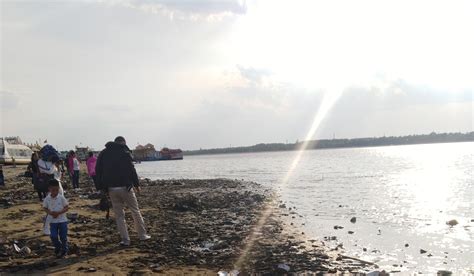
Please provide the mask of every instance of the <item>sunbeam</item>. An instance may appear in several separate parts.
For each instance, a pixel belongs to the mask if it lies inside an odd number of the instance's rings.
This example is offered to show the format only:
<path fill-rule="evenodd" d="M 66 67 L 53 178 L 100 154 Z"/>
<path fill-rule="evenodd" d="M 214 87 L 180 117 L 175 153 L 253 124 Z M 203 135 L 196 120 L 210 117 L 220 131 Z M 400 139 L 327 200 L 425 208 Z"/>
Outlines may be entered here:
<path fill-rule="evenodd" d="M 276 188 L 280 189 L 288 185 L 289 180 L 300 162 L 304 152 L 307 148 L 310 141 L 313 137 L 330 111 L 342 94 L 343 89 L 336 89 L 330 93 L 326 93 L 318 110 L 315 116 L 312 124 L 301 146 L 298 150 L 287 172 Z M 240 269 L 244 263 L 249 253 L 252 249 L 256 240 L 261 232 L 262 227 L 265 225 L 272 212 L 272 203 L 275 199 L 275 196 L 264 208 L 258 221 L 248 237 L 246 244 L 241 253 L 234 266 L 235 268 Z"/>

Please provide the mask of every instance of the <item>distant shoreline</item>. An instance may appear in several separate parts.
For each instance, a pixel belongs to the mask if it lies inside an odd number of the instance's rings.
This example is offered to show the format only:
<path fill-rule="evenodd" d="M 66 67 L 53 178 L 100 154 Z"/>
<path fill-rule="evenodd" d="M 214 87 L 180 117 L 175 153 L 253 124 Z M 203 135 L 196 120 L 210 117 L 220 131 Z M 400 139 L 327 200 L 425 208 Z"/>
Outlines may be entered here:
<path fill-rule="evenodd" d="M 434 133 L 423 135 L 396 136 L 384 137 L 364 138 L 342 139 L 329 139 L 313 140 L 309 141 L 306 150 L 349 148 L 376 147 L 387 146 L 410 145 L 446 143 L 469 142 L 474 142 L 474 132 L 462 133 L 442 133 L 438 134 Z M 300 150 L 304 142 L 297 142 L 295 143 L 262 143 L 251 146 L 206 149 L 182 151 L 185 156 L 198 155 L 231 154 L 244 153 L 270 152 L 289 151 Z"/>

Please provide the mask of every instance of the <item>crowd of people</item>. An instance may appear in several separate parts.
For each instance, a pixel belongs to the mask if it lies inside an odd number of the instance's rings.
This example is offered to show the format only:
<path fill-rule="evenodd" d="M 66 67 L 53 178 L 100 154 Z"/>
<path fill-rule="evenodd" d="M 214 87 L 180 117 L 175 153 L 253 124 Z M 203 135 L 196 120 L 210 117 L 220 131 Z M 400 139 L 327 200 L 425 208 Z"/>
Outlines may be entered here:
<path fill-rule="evenodd" d="M 111 203 L 121 240 L 119 246 L 130 246 L 130 239 L 125 219 L 125 207 L 130 208 L 139 240 L 147 240 L 151 238 L 147 233 L 144 221 L 139 208 L 135 192 L 140 192 L 139 180 L 133 162 L 133 158 L 124 138 L 120 136 L 113 141 L 107 143 L 105 149 L 96 157 L 91 151 L 86 161 L 87 174 L 93 182 L 96 190 Z M 58 152 L 51 145 L 46 145 L 38 152 L 34 152 L 31 157 L 31 162 L 27 168 L 32 178 L 33 186 L 38 195 L 38 199 L 43 202 L 43 207 L 46 213 L 44 220 L 44 233 L 49 235 L 55 248 L 54 254 L 59 258 L 65 257 L 68 253 L 67 234 L 68 229 L 66 213 L 69 209 L 64 183 L 65 177 L 69 177 L 73 189 L 79 189 L 79 175 L 81 163 L 74 151 L 69 151 L 65 159 L 61 158 Z"/>

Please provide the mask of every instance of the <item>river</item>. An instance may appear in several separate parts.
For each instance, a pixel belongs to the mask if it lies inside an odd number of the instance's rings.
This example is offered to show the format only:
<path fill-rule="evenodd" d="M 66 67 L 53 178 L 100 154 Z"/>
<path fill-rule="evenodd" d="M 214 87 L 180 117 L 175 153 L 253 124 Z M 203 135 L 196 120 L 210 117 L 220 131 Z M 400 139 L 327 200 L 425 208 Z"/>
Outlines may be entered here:
<path fill-rule="evenodd" d="M 338 240 L 327 243 L 331 248 L 342 243 L 346 254 L 377 263 L 382 268 L 409 273 L 435 273 L 439 270 L 449 270 L 457 274 L 473 272 L 474 242 L 473 238 L 474 216 L 474 143 L 435 144 L 379 147 L 317 150 L 305 151 L 299 164 L 293 172 L 286 185 L 281 185 L 282 180 L 287 173 L 296 152 L 274 152 L 216 155 L 187 156 L 181 161 L 145 162 L 135 165 L 140 177 L 153 179 L 208 178 L 225 178 L 249 180 L 269 186 L 276 190 L 284 203 L 289 207 L 295 207 L 298 214 L 294 220 L 294 226 L 299 225 L 309 238 L 323 239 L 327 236 L 336 236 Z M 455 219 L 459 224 L 450 227 L 446 222 Z M 350 222 L 351 217 L 356 217 L 356 223 Z M 336 225 L 345 228 L 335 230 Z"/>

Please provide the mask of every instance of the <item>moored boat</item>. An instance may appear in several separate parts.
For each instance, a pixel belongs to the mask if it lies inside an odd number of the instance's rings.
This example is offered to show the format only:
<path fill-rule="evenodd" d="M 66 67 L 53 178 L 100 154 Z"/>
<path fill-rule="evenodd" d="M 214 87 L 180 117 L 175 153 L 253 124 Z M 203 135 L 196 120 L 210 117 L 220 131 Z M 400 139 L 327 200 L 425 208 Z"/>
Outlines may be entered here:
<path fill-rule="evenodd" d="M 27 164 L 30 162 L 33 151 L 27 146 L 22 143 L 19 137 L 5 137 L 0 139 L 0 164 Z"/>
<path fill-rule="evenodd" d="M 170 149 L 166 147 L 159 151 L 158 160 L 182 160 L 183 158 L 183 153 L 181 149 Z"/>

